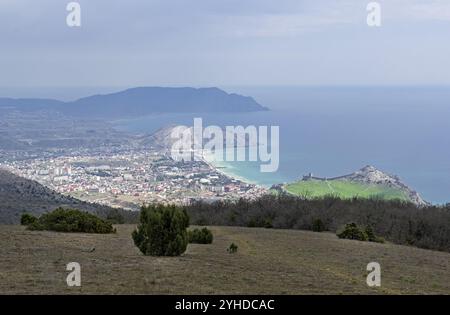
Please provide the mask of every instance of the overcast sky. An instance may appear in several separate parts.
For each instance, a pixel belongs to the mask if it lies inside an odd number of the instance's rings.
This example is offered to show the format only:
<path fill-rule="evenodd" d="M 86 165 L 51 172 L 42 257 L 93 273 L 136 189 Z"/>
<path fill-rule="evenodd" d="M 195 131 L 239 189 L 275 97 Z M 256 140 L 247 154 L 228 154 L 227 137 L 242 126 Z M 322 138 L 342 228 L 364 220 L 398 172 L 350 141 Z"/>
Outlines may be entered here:
<path fill-rule="evenodd" d="M 450 0 L 390 0 L 378 1 L 382 8 L 382 26 L 378 28 L 368 27 L 366 21 L 368 0 L 128 0 L 79 0 L 82 11 L 82 28 L 69 28 L 66 24 L 66 0 L 0 0 L 0 87 L 83 86 L 180 86 L 273 85 L 446 85 L 450 83 Z"/>

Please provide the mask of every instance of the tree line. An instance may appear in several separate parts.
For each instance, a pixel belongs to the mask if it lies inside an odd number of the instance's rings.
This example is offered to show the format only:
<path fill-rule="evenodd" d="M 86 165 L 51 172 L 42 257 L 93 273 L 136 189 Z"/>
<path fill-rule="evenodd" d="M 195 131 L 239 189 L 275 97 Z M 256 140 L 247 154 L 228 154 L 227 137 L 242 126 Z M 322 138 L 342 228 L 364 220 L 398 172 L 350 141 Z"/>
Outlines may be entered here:
<path fill-rule="evenodd" d="M 198 225 L 217 225 L 274 228 L 285 229 L 316 230 L 318 221 L 321 225 L 321 230 L 328 231 L 335 233 L 344 228 L 346 224 L 352 223 L 371 228 L 376 235 L 396 244 L 410 245 L 424 248 L 450 252 L 450 205 L 419 207 L 411 203 L 398 200 L 388 201 L 376 198 L 368 199 L 355 198 L 348 200 L 344 200 L 331 196 L 314 199 L 308 199 L 283 194 L 279 195 L 267 195 L 255 200 L 219 201 L 212 203 L 197 201 L 186 207 L 192 223 Z"/>

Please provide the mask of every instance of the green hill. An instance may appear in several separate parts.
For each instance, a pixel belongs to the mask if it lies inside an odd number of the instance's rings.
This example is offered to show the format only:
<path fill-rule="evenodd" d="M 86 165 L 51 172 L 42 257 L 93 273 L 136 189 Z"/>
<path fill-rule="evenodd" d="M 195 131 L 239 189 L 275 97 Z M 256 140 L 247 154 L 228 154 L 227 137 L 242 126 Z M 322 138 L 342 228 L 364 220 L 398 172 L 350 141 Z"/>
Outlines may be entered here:
<path fill-rule="evenodd" d="M 403 182 L 398 176 L 385 173 L 372 166 L 366 166 L 361 169 L 353 173 L 347 175 L 330 178 L 313 176 L 311 173 L 303 177 L 303 179 L 293 183 L 274 185 L 272 189 L 279 192 L 285 192 L 306 198 L 318 198 L 331 195 L 344 199 L 359 198 L 377 198 L 385 200 L 400 200 L 412 202 L 418 206 L 424 206 L 429 205 L 418 193 Z"/>
<path fill-rule="evenodd" d="M 326 181 L 318 180 L 310 180 L 306 181 L 301 181 L 283 186 L 288 193 L 309 198 L 315 198 L 330 195 L 336 196 L 342 199 L 348 199 L 356 197 L 363 198 L 370 198 L 374 197 L 386 200 L 391 200 L 396 199 L 408 201 L 412 201 L 406 192 L 400 189 L 387 186 L 386 185 L 355 182 L 344 180 L 324 180 Z"/>

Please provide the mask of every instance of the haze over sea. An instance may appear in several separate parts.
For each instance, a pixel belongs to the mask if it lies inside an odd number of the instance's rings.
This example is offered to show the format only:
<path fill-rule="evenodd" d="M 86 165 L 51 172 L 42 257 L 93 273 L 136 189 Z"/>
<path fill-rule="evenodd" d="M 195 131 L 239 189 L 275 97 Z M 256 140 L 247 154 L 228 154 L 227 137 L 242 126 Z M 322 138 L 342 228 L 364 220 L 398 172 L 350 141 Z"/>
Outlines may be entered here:
<path fill-rule="evenodd" d="M 259 103 L 270 108 L 267 112 L 236 114 L 178 114 L 160 115 L 131 120 L 121 121 L 118 126 L 130 131 L 150 133 L 170 124 L 193 125 L 193 117 L 203 117 L 203 125 L 244 125 L 280 125 L 280 166 L 276 173 L 260 173 L 259 162 L 221 162 L 216 164 L 224 171 L 252 182 L 267 186 L 278 183 L 294 181 L 311 172 L 317 175 L 329 177 L 347 174 L 369 164 L 389 173 L 397 175 L 426 199 L 434 203 L 450 202 L 450 87 L 234 87 L 226 87 L 225 90 L 254 97 Z"/>

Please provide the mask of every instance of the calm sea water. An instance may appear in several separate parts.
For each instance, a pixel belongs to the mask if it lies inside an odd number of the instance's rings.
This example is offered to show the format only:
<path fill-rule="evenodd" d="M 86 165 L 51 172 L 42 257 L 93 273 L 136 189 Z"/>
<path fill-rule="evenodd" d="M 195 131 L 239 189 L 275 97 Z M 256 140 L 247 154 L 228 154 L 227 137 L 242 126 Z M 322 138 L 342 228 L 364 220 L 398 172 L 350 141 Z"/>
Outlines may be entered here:
<path fill-rule="evenodd" d="M 261 104 L 269 107 L 272 111 L 265 112 L 238 114 L 200 114 L 160 115 L 119 122 L 120 127 L 129 131 L 151 133 L 161 127 L 171 124 L 193 125 L 193 117 L 202 117 L 204 125 L 270 125 L 280 126 L 280 166 L 276 173 L 260 173 L 259 163 L 239 162 L 225 162 L 220 164 L 228 172 L 253 182 L 268 186 L 277 183 L 293 181 L 310 172 L 322 176 L 330 177 L 349 173 L 369 164 L 389 173 L 396 174 L 427 200 L 436 203 L 447 203 L 450 199 L 450 87 L 352 87 L 339 88 L 317 87 L 306 88 L 290 87 L 229 87 L 223 89 L 252 96 Z"/>

